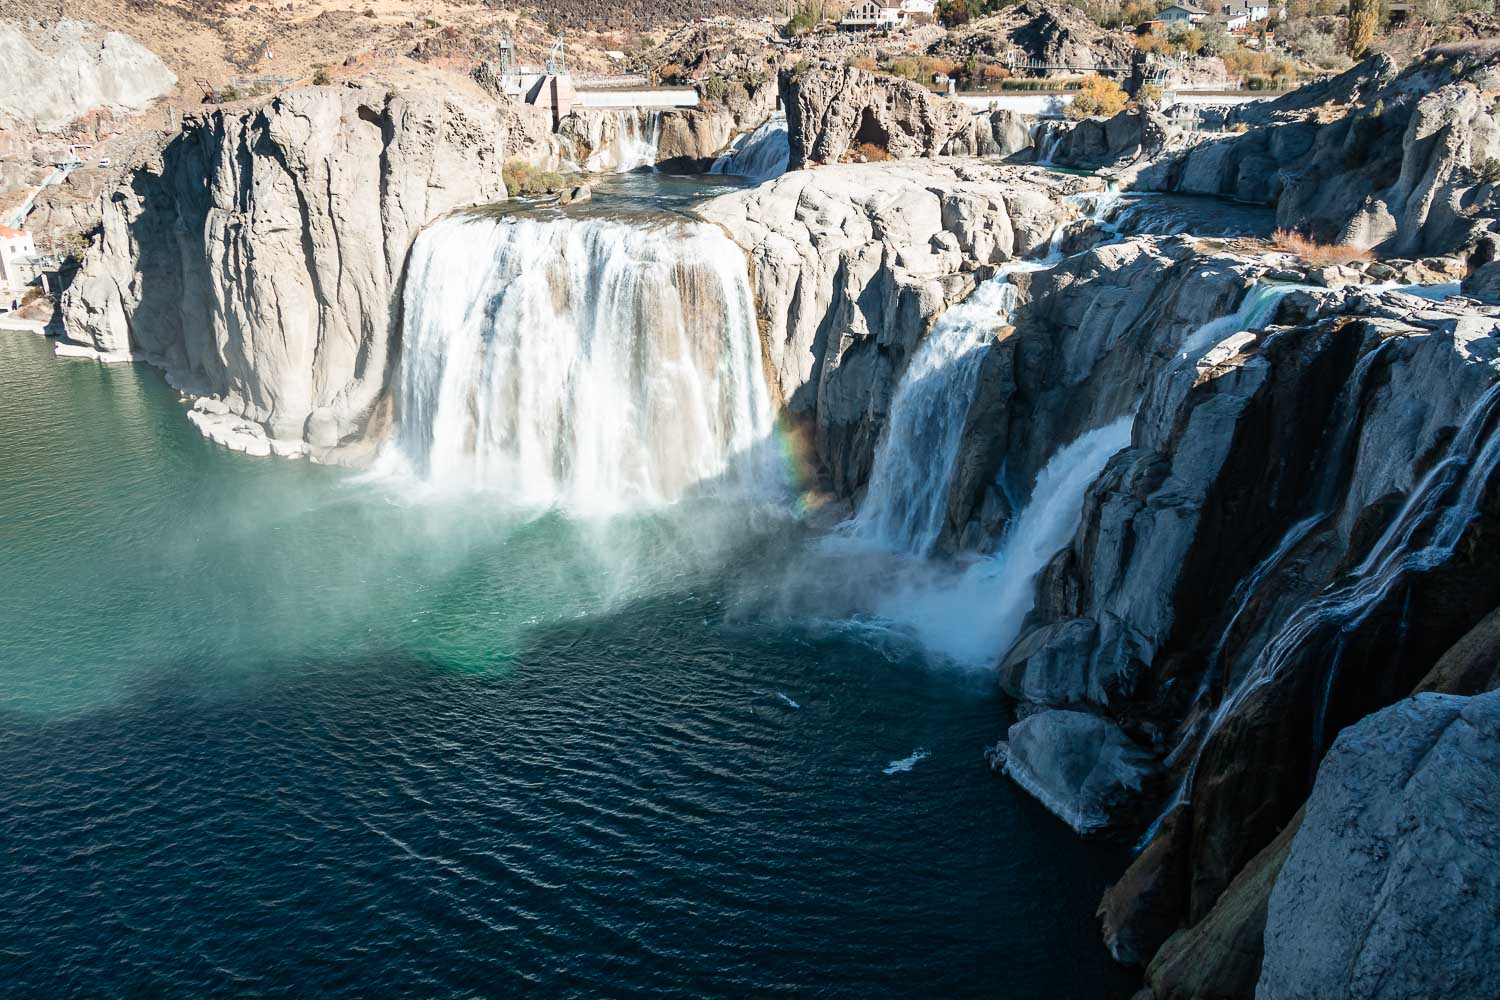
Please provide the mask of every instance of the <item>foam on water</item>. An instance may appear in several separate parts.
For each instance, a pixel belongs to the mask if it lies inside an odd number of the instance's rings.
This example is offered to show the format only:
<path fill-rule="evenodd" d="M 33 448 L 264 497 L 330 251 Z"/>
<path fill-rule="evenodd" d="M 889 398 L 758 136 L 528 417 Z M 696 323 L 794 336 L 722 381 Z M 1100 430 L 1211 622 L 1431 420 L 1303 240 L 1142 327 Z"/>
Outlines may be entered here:
<path fill-rule="evenodd" d="M 883 769 L 883 773 L 889 775 L 911 771 L 916 764 L 931 755 L 926 749 L 918 748 L 906 757 L 893 761 Z"/>

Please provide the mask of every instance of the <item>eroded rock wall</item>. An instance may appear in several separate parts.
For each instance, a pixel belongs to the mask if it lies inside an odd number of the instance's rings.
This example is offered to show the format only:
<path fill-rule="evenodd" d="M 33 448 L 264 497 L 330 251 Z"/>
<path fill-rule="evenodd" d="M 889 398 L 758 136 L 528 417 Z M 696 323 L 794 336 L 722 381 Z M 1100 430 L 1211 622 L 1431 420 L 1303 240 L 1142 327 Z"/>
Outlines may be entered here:
<path fill-rule="evenodd" d="M 816 446 L 837 491 L 850 496 L 865 484 L 894 388 L 911 355 L 936 318 L 1005 261 L 1043 250 L 1058 224 L 1078 214 L 1065 195 L 1099 186 L 1097 182 L 1013 168 L 944 161 L 938 163 L 846 165 L 791 172 L 772 182 L 714 199 L 698 209 L 702 217 L 721 225 L 747 251 L 773 386 L 792 416 L 814 424 Z"/>
<path fill-rule="evenodd" d="M 399 330 L 398 289 L 410 243 L 425 223 L 459 206 L 503 198 L 504 127 L 500 109 L 429 94 L 402 95 L 379 87 L 290 90 L 262 107 L 189 117 L 180 132 L 105 200 L 103 226 L 63 304 L 68 336 L 106 355 L 137 355 L 158 365 L 185 391 L 215 399 L 214 415 L 242 418 L 246 434 L 260 434 L 281 452 L 326 449 L 360 433 L 385 383 Z"/>
<path fill-rule="evenodd" d="M 0 119 L 7 118 L 44 131 L 60 128 L 96 109 L 129 112 L 141 111 L 177 86 L 177 78 L 154 53 L 128 34 L 102 30 L 87 21 L 63 20 L 45 29 L 33 26 L 28 31 L 19 23 L 0 21 Z"/>
<path fill-rule="evenodd" d="M 1143 962 L 1178 926 L 1194 926 L 1209 916 L 1230 884 L 1291 820 L 1306 796 L 1323 753 L 1338 729 L 1406 695 L 1441 655 L 1500 602 L 1491 543 L 1500 530 L 1494 490 L 1500 316 L 1459 302 L 1439 307 L 1403 293 L 1347 290 L 1287 296 L 1276 325 L 1248 331 L 1221 324 L 1208 337 L 1157 346 L 1129 447 L 1115 455 L 1089 490 L 1077 534 L 1043 574 L 1026 630 L 1000 664 L 1000 686 L 1029 711 L 1088 712 L 1110 721 L 1163 763 L 1170 775 L 1157 798 L 1067 803 L 1070 816 L 1109 805 L 1114 824 L 1141 824 L 1163 808 L 1169 815 L 1102 908 L 1107 940 L 1121 959 Z M 1058 739 L 1050 751 L 1064 759 L 1089 750 Z M 1072 296 L 1081 303 L 1104 299 L 1079 286 Z"/>
<path fill-rule="evenodd" d="M 1500 230 L 1500 192 L 1492 165 L 1500 163 L 1500 63 L 1492 48 L 1488 56 L 1445 55 L 1439 50 L 1398 74 L 1390 60 L 1378 56 L 1323 84 L 1308 87 L 1263 106 L 1249 105 L 1233 117 L 1244 132 L 1216 137 L 1168 152 L 1128 175 L 1136 189 L 1222 195 L 1276 206 L 1279 225 L 1321 241 L 1377 249 L 1386 254 L 1413 257 L 1461 250 L 1472 244 L 1479 232 Z"/>
<path fill-rule="evenodd" d="M 780 76 L 781 102 L 786 111 L 791 149 L 790 170 L 798 170 L 810 164 L 835 164 L 865 144 L 895 159 L 938 156 L 956 135 L 973 128 L 972 115 L 962 105 L 934 94 L 922 86 L 908 80 L 876 74 L 845 64 L 824 61 L 783 71 Z"/>
<path fill-rule="evenodd" d="M 1500 995 L 1500 931 L 1495 905 L 1500 896 L 1500 842 L 1495 833 L 1500 817 L 1500 691 L 1473 697 L 1423 694 L 1378 712 L 1343 732 L 1325 759 L 1269 901 L 1263 966 L 1255 994 L 1257 1000 L 1298 1000 L 1342 996 L 1389 1000 L 1415 996 L 1475 1000 Z"/>

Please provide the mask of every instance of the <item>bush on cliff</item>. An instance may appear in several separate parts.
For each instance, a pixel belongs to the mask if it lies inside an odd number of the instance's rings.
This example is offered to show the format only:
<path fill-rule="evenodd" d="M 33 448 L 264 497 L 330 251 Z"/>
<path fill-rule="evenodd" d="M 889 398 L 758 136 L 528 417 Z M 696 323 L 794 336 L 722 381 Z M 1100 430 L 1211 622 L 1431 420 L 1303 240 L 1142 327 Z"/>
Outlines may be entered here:
<path fill-rule="evenodd" d="M 523 159 L 511 159 L 506 161 L 502 169 L 502 175 L 508 195 L 512 197 L 555 193 L 563 190 L 568 184 L 561 175 L 555 172 L 541 170 Z"/>
<path fill-rule="evenodd" d="M 1339 244 L 1322 244 L 1301 233 L 1286 229 L 1277 229 L 1272 236 L 1272 242 L 1276 249 L 1293 254 L 1307 264 L 1314 266 L 1341 265 L 1372 259 L 1373 255 L 1370 251 Z"/>
<path fill-rule="evenodd" d="M 1110 117 L 1125 109 L 1130 100 L 1121 86 L 1094 73 L 1084 78 L 1076 95 L 1065 109 L 1066 117 L 1076 120 L 1091 117 Z"/>

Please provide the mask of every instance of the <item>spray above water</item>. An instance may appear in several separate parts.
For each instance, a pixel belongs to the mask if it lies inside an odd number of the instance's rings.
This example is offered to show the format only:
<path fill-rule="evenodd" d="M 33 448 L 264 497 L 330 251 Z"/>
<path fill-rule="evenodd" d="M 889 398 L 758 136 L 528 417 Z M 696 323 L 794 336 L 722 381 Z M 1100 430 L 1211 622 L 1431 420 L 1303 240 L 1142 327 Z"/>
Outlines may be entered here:
<path fill-rule="evenodd" d="M 904 624 L 925 648 L 961 665 L 990 666 L 1019 636 L 1024 619 L 1034 604 L 1037 579 L 1050 560 L 1068 544 L 1077 528 L 1086 492 L 1111 456 L 1129 444 L 1133 414 L 1090 431 L 1055 452 L 1038 475 L 1026 505 L 1013 521 L 994 555 L 976 560 L 959 570 L 902 577 L 876 604 L 877 615 Z"/>
<path fill-rule="evenodd" d="M 403 352 L 397 383 L 395 435 L 381 458 L 382 471 L 410 476 L 439 491 L 480 489 L 500 493 L 517 506 L 596 514 L 658 506 L 697 493 L 765 494 L 780 482 L 780 464 L 771 440 L 773 418 L 743 255 L 716 226 L 672 220 L 626 224 L 593 218 L 494 218 L 467 215 L 447 218 L 422 233 L 413 249 L 406 286 Z"/>

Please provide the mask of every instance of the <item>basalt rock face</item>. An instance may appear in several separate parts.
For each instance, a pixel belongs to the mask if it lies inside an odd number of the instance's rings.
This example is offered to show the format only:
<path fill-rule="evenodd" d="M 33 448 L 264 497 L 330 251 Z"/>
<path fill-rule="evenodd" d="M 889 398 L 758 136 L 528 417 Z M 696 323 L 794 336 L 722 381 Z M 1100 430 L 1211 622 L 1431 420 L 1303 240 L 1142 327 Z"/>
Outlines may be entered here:
<path fill-rule="evenodd" d="M 1009 157 L 1032 146 L 1032 137 L 1026 121 L 1019 113 L 1005 110 L 976 113 L 948 139 L 941 152 L 946 156 Z"/>
<path fill-rule="evenodd" d="M 1302 822 L 1269 899 L 1263 968 L 1255 994 L 1258 1000 L 1312 1000 L 1324 997 L 1390 998 L 1435 997 L 1470 1000 L 1500 996 L 1500 927 L 1495 918 L 1500 895 L 1500 691 L 1472 698 L 1425 693 L 1373 715 L 1344 731 L 1323 761 Z"/>
<path fill-rule="evenodd" d="M 63 304 L 68 336 L 106 354 L 132 353 L 164 368 L 173 382 L 196 395 L 208 396 L 264 435 L 279 452 L 326 449 L 360 432 L 384 386 L 399 327 L 398 289 L 409 245 L 426 222 L 454 208 L 505 196 L 501 174 L 505 137 L 500 110 L 433 95 L 397 95 L 382 88 L 323 88 L 291 90 L 259 109 L 221 111 L 185 120 L 183 131 L 138 168 L 105 202 L 103 228 Z"/>
<path fill-rule="evenodd" d="M 1133 411 L 1161 358 L 1172 354 L 1193 330 L 1233 308 L 1261 268 L 1250 258 L 1227 253 L 1201 257 L 1189 239 L 1137 238 L 1075 254 L 1049 270 L 1013 275 L 1025 302 L 1013 318 L 1014 330 L 989 349 L 980 369 L 980 387 L 966 420 L 965 444 L 947 496 L 946 529 L 949 548 L 983 549 L 991 544 L 1013 497 L 1024 497 L 1055 448 Z M 1079 638 L 1077 631 L 1062 627 L 1063 637 Z M 1002 688 L 1011 667 L 1001 665 Z M 1072 703 L 1053 699 L 1058 708 Z"/>
<path fill-rule="evenodd" d="M 1342 243 L 1407 257 L 1459 251 L 1485 231 L 1500 231 L 1500 192 L 1491 165 L 1500 161 L 1500 64 L 1491 49 L 1488 63 L 1474 64 L 1477 57 L 1432 55 L 1399 74 L 1384 56 L 1375 58 L 1322 85 L 1306 88 L 1262 107 L 1251 106 L 1235 116 L 1249 131 L 1197 143 L 1162 156 L 1129 177 L 1136 189 L 1215 194 L 1275 205 L 1279 224 L 1325 242 Z"/>
<path fill-rule="evenodd" d="M 759 187 L 715 198 L 698 209 L 702 217 L 719 224 L 747 251 L 773 389 L 793 417 L 813 425 L 816 448 L 839 494 L 852 495 L 865 484 L 894 389 L 912 353 L 945 307 L 967 295 L 996 264 L 1044 249 L 1054 229 L 1078 210 L 1065 202 L 1065 194 L 1100 186 L 1097 181 L 1009 167 L 946 160 L 940 163 L 847 165 L 792 172 Z"/>
<path fill-rule="evenodd" d="M 1130 823 L 1175 802 L 1172 812 L 1102 907 L 1107 942 L 1122 961 L 1145 961 L 1175 928 L 1204 922 L 1248 864 L 1294 819 L 1326 747 L 1340 728 L 1406 695 L 1450 647 L 1500 602 L 1495 542 L 1500 536 L 1500 498 L 1492 484 L 1500 457 L 1500 315 L 1459 304 L 1437 306 L 1403 293 L 1347 290 L 1286 298 L 1277 325 L 1246 331 L 1251 319 L 1214 324 L 1176 342 L 1155 345 L 1129 447 L 1113 456 L 1088 491 L 1076 536 L 1043 573 L 1024 633 L 1000 664 L 1000 686 L 1028 709 L 1091 713 L 1109 721 L 1166 766 L 1169 795 L 1133 804 L 1119 798 L 1110 823 Z M 1257 902 L 1246 889 L 1195 938 L 1206 954 L 1173 960 L 1177 973 L 1227 961 L 1219 945 L 1253 936 Z M 1086 312 L 1110 301 L 1081 282 L 1070 297 Z M 1245 961 L 1234 960 L 1223 974 L 1244 980 Z M 1076 749 L 1060 742 L 1052 751 L 1064 760 Z"/>
<path fill-rule="evenodd" d="M 1142 158 L 1155 155 L 1167 147 L 1170 137 L 1170 128 L 1166 118 L 1158 112 L 1127 110 L 1107 119 L 1085 119 L 1074 123 L 1060 122 L 1043 122 L 1039 127 L 1036 139 L 1037 156 L 1041 161 L 1082 169 L 1122 166 Z"/>
<path fill-rule="evenodd" d="M 950 31 L 931 50 L 932 54 L 960 62 L 976 57 L 1002 60 L 1015 53 L 1046 64 L 1081 67 L 1109 64 L 1129 64 L 1133 55 L 1133 47 L 1123 35 L 1100 27 L 1084 13 L 1065 4 L 1026 0 L 996 14 L 976 20 Z"/>
<path fill-rule="evenodd" d="M 798 170 L 810 164 L 835 163 L 866 143 L 896 159 L 938 156 L 957 133 L 974 128 L 969 110 L 908 80 L 874 74 L 851 66 L 826 61 L 781 72 L 779 79 L 781 101 L 786 111 L 791 152 L 790 170 Z"/>
<path fill-rule="evenodd" d="M 714 107 L 702 109 L 674 109 L 663 113 L 658 127 L 657 168 L 663 172 L 691 174 L 708 172 L 718 154 L 729 145 L 735 126 L 735 119 L 727 109 Z"/>

